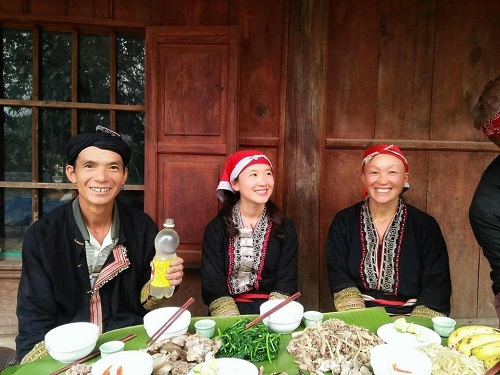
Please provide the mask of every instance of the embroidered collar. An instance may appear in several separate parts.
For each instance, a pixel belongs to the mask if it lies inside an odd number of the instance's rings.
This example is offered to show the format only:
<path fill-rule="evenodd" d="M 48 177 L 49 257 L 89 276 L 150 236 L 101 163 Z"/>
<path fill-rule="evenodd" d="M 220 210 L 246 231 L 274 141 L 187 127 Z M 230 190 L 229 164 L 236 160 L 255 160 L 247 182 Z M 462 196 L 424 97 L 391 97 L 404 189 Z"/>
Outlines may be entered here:
<path fill-rule="evenodd" d="M 404 231 L 407 214 L 407 208 L 402 199 L 399 199 L 398 208 L 383 238 L 379 240 L 368 206 L 368 200 L 367 198 L 361 206 L 360 221 L 360 237 L 362 248 L 362 257 L 359 270 L 362 281 L 365 289 L 373 289 L 397 295 L 399 287 L 399 258 L 404 235 Z"/>

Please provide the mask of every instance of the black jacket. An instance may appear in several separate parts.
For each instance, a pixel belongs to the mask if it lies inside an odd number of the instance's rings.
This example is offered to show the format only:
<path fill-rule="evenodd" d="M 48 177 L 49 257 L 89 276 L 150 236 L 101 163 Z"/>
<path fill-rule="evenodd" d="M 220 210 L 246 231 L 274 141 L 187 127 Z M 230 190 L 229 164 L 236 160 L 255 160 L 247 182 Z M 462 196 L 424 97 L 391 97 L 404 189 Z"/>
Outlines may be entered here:
<path fill-rule="evenodd" d="M 71 205 L 72 201 L 55 209 L 31 226 L 25 234 L 22 253 L 22 271 L 18 293 L 17 310 L 19 334 L 16 338 L 16 349 L 19 360 L 32 349 L 35 344 L 43 340 L 46 333 L 52 328 L 69 322 L 89 321 L 90 283 L 83 238 L 76 224 Z M 140 293 L 143 286 L 150 278 L 150 263 L 154 256 L 154 239 L 158 231 L 157 227 L 151 218 L 143 212 L 118 202 L 120 225 L 119 243 L 126 247 L 130 266 L 100 288 L 103 313 L 103 330 L 105 331 L 143 323 L 142 319 L 147 311 L 140 303 Z M 112 252 L 106 260 L 106 264 L 114 259 Z"/>

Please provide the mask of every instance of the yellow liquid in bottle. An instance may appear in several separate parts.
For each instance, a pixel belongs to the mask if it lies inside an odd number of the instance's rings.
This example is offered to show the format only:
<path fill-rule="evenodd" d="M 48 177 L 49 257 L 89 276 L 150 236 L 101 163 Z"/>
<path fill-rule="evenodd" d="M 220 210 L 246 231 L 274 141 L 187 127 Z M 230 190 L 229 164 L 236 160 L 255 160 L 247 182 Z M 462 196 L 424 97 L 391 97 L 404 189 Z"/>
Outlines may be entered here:
<path fill-rule="evenodd" d="M 151 285 L 155 287 L 166 287 L 170 286 L 170 283 L 166 276 L 167 271 L 171 264 L 173 260 L 153 260 L 153 269 L 154 275 L 152 280 Z"/>

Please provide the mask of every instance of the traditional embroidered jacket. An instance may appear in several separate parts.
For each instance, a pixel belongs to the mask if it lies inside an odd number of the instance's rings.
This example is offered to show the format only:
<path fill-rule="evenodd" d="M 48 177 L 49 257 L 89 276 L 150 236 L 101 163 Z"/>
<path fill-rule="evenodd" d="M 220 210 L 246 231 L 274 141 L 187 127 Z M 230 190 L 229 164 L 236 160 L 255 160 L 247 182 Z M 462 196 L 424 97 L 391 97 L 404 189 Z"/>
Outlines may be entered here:
<path fill-rule="evenodd" d="M 367 307 L 376 306 L 384 306 L 389 313 L 404 314 L 411 312 L 415 306 L 422 305 L 435 311 L 448 315 L 450 310 L 451 283 L 447 248 L 439 226 L 434 218 L 412 206 L 400 201 L 400 208 L 388 229 L 384 239 L 378 239 L 368 210 L 364 202 L 360 202 L 339 212 L 335 217 L 329 229 L 326 244 L 326 251 L 329 285 L 332 295 L 348 288 L 357 288 L 361 293 Z"/>
<path fill-rule="evenodd" d="M 233 264 L 246 255 L 242 252 L 238 253 L 237 244 L 225 233 L 223 220 L 220 214 L 206 226 L 203 241 L 201 275 L 202 298 L 207 307 L 214 301 L 223 297 L 236 297 L 238 292 L 269 295 L 274 292 L 283 295 L 290 295 L 297 292 L 298 284 L 297 266 L 298 254 L 298 245 L 295 227 L 289 219 L 285 218 L 283 225 L 284 239 L 277 238 L 274 226 L 268 234 L 264 233 L 254 241 L 264 241 L 262 258 L 253 267 L 255 272 L 248 279 L 252 286 L 249 290 L 236 285 L 234 275 L 240 271 L 234 269 Z M 267 298 L 237 303 L 240 314 L 259 314 L 259 307 Z"/>
<path fill-rule="evenodd" d="M 91 288 L 83 238 L 77 226 L 72 209 L 72 201 L 55 209 L 33 224 L 25 234 L 22 253 L 22 273 L 19 286 L 17 312 L 19 327 L 19 334 L 16 339 L 16 349 L 18 358 L 22 358 L 37 343 L 43 340 L 46 333 L 51 329 L 62 324 L 80 321 L 90 321 L 90 310 Z M 118 244 L 126 248 L 126 257 L 130 264 L 119 272 L 113 271 L 100 283 L 99 296 L 102 308 L 102 327 L 104 331 L 140 324 L 147 311 L 140 302 L 141 289 L 150 277 L 150 263 L 154 255 L 154 239 L 158 231 L 157 227 L 151 218 L 143 212 L 117 202 L 120 224 L 120 232 Z M 117 252 L 111 252 L 102 268 L 113 262 Z M 123 258 L 123 251 L 118 254 Z"/>

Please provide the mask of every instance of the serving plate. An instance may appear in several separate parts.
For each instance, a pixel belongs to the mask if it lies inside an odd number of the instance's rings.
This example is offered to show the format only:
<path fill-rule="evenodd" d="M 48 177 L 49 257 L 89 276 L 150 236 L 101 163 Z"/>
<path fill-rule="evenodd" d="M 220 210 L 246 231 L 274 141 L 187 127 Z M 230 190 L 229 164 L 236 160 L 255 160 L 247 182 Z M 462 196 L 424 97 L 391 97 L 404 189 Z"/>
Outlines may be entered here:
<path fill-rule="evenodd" d="M 381 326 L 377 330 L 377 335 L 388 344 L 395 344 L 405 346 L 416 347 L 425 346 L 431 344 L 441 344 L 441 337 L 437 333 L 430 329 L 421 325 L 415 324 L 415 328 L 421 332 L 418 340 L 416 334 L 412 333 L 398 331 L 392 322 Z"/>
<path fill-rule="evenodd" d="M 153 360 L 152 356 L 144 351 L 136 350 L 129 350 L 111 354 L 100 359 L 92 366 L 91 375 L 101 375 L 105 374 L 114 375 L 150 375 L 153 370 Z M 109 373 L 105 371 L 109 369 Z"/>
<path fill-rule="evenodd" d="M 370 354 L 370 362 L 375 375 L 388 375 L 399 374 L 403 375 L 407 374 L 420 375 L 431 375 L 432 363 L 430 358 L 425 354 L 416 348 L 391 344 L 381 344 L 372 348 Z"/>

